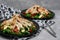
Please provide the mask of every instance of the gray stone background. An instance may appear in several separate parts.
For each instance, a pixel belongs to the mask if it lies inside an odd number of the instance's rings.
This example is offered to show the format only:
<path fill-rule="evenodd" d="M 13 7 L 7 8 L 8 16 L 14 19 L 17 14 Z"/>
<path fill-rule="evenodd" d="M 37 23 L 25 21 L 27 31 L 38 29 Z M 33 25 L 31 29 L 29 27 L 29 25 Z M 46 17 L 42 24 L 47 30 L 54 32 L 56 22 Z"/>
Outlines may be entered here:
<path fill-rule="evenodd" d="M 47 9 L 51 9 L 56 10 L 54 9 L 59 10 L 60 10 L 60 0 L 0 0 L 0 3 L 3 3 L 15 8 L 23 10 L 22 9 L 28 8 L 34 5 L 34 4 L 38 4 L 47 8 Z"/>
<path fill-rule="evenodd" d="M 34 4 L 38 4 L 42 6 L 47 8 L 48 9 L 53 10 L 51 11 L 55 12 L 55 18 L 51 20 L 55 21 L 55 23 L 52 27 L 53 29 L 56 33 L 57 38 L 52 37 L 49 33 L 44 30 L 41 30 L 43 31 L 39 34 L 40 35 L 36 37 L 31 39 L 32 40 L 60 40 L 60 0 L 0 0 L 0 4 L 2 4 L 2 3 L 7 5 L 8 6 L 18 9 L 21 9 L 22 10 L 30 7 L 34 5 Z M 0 37 L 0 40 L 9 40 L 7 39 Z M 20 40 L 20 39 L 19 38 L 19 40 Z"/>

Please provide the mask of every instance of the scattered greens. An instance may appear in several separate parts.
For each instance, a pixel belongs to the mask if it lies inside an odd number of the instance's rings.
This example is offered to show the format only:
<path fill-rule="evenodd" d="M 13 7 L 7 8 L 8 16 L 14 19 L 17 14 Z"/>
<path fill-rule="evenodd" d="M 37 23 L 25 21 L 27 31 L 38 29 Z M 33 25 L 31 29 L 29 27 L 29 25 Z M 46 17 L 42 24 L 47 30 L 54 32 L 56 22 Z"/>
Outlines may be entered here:
<path fill-rule="evenodd" d="M 28 17 L 39 18 L 39 16 L 42 14 L 39 13 L 34 16 L 29 13 L 26 13 L 25 16 Z M 43 13 L 44 18 L 50 18 L 55 14 L 51 13 L 48 13 L 48 15 L 45 14 L 47 13 Z"/>
<path fill-rule="evenodd" d="M 30 33 L 28 29 L 29 28 L 30 30 L 31 28 L 32 32 L 34 32 L 36 28 L 31 26 L 27 26 L 29 27 L 27 29 L 26 27 L 22 28 L 20 28 L 20 30 L 17 35 L 14 31 L 13 33 L 9 27 L 8 28 L 3 30 L 3 33 L 6 33 L 15 35 L 22 36 L 26 35 L 30 35 Z"/>

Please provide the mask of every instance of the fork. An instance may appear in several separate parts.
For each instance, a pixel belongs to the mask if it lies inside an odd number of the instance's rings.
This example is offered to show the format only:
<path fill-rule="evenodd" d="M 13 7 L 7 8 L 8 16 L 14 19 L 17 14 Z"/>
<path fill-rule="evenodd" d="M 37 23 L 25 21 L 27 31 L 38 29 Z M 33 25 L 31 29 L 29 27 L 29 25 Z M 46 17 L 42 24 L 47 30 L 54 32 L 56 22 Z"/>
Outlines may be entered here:
<path fill-rule="evenodd" d="M 49 21 L 50 22 L 51 25 L 48 24 L 48 22 L 47 24 L 48 20 L 46 20 L 45 23 L 47 26 L 48 27 L 49 27 L 51 31 L 52 31 L 55 36 L 57 34 L 55 32 L 50 26 L 55 23 L 56 22 L 51 23 L 53 21 Z"/>
<path fill-rule="evenodd" d="M 53 31 L 53 33 L 50 31 L 51 29 L 50 30 L 46 28 L 43 23 L 44 20 L 41 20 L 41 23 L 42 23 L 42 27 L 40 28 L 45 29 L 46 31 L 54 37 L 56 38 L 56 35 L 55 35 L 56 33 Z M 49 28 L 50 28 L 50 25 Z M 54 34 L 55 33 L 55 34 Z"/>

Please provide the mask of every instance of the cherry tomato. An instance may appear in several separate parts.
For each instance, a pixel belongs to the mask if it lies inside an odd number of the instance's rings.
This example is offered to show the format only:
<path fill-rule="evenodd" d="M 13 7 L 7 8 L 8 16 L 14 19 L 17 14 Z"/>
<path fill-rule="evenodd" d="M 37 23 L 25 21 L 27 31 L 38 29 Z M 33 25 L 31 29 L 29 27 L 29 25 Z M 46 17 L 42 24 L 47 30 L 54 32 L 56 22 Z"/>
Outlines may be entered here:
<path fill-rule="evenodd" d="M 29 31 L 30 32 L 32 32 L 31 28 Z"/>
<path fill-rule="evenodd" d="M 13 31 L 15 32 L 18 32 L 18 29 L 16 25 Z"/>

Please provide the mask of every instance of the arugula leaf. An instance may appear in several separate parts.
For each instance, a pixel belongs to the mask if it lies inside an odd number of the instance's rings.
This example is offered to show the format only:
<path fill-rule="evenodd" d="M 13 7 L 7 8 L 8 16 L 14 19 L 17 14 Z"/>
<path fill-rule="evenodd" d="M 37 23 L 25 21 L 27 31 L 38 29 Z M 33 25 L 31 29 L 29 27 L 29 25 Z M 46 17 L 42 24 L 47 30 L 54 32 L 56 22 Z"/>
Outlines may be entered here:
<path fill-rule="evenodd" d="M 24 27 L 26 32 L 27 30 L 28 32 L 28 28 L 26 27 Z"/>
<path fill-rule="evenodd" d="M 48 18 L 52 17 L 53 15 L 54 14 L 50 13 L 48 14 Z"/>
<path fill-rule="evenodd" d="M 2 26 L 1 23 L 0 26 Z"/>
<path fill-rule="evenodd" d="M 33 31 L 37 30 L 36 29 L 36 28 L 32 26 L 27 26 Z"/>
<path fill-rule="evenodd" d="M 35 18 L 39 18 L 40 14 L 37 14 L 33 17 Z"/>
<path fill-rule="evenodd" d="M 8 28 L 4 30 L 3 29 L 3 33 L 10 33 L 11 32 L 10 28 Z"/>
<path fill-rule="evenodd" d="M 24 35 L 29 35 L 31 33 L 27 31 L 26 31 L 21 33 Z"/>
<path fill-rule="evenodd" d="M 28 13 L 24 16 L 29 17 L 32 15 L 29 13 Z"/>

